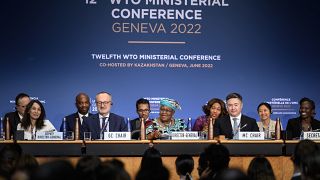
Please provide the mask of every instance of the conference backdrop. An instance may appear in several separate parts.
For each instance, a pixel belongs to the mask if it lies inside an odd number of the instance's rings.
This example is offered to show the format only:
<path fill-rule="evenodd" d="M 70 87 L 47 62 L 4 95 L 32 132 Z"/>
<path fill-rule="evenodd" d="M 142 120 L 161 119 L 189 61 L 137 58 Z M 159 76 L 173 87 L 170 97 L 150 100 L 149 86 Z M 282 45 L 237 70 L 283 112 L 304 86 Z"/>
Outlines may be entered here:
<path fill-rule="evenodd" d="M 91 106 L 90 111 L 96 114 L 95 95 L 102 90 L 112 94 L 113 100 L 112 112 L 131 119 L 136 117 L 135 101 L 142 97 L 150 99 L 153 118 L 158 116 L 160 99 L 169 97 L 175 99 L 180 103 L 182 108 L 175 113 L 176 118 L 195 118 L 203 114 L 202 106 L 213 97 L 224 99 L 230 92 L 239 92 L 243 97 L 243 113 L 258 119 L 257 105 L 262 102 L 271 103 L 273 110 L 272 119 L 280 117 L 285 127 L 289 118 L 299 116 L 299 100 L 303 97 L 309 97 L 316 102 L 317 118 L 319 113 L 320 94 L 319 75 L 319 46 L 320 4 L 318 0 L 148 0 L 75 0 L 71 1 L 59 0 L 38 1 L 34 0 L 11 0 L 1 2 L 1 81 L 0 108 L 1 116 L 10 111 L 14 111 L 14 98 L 20 92 L 28 93 L 33 99 L 38 99 L 44 104 L 48 117 L 58 129 L 64 116 L 76 112 L 75 97 L 79 92 L 85 92 L 90 96 Z"/>

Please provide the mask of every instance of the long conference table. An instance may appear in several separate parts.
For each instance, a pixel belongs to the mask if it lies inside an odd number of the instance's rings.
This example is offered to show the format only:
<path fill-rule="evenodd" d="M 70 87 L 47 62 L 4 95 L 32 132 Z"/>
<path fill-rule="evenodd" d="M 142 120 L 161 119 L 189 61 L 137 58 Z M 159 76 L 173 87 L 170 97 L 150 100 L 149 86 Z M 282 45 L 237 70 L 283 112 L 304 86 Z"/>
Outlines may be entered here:
<path fill-rule="evenodd" d="M 277 179 L 290 179 L 293 172 L 293 165 L 290 159 L 295 146 L 300 141 L 296 140 L 274 140 L 252 141 L 230 140 L 224 140 L 220 141 L 212 140 L 156 140 L 152 141 L 146 140 L 114 141 L 84 141 L 80 140 L 72 141 L 18 141 L 6 140 L 4 141 L 0 141 L 0 149 L 7 144 L 16 143 L 20 145 L 24 153 L 35 155 L 40 164 L 53 159 L 68 158 L 74 165 L 81 156 L 89 155 L 98 156 L 104 159 L 116 158 L 122 160 L 125 164 L 126 169 L 131 176 L 134 177 L 139 168 L 141 157 L 146 149 L 152 145 L 160 151 L 163 157 L 164 163 L 169 170 L 171 175 L 171 179 L 179 179 L 175 172 L 174 162 L 177 155 L 184 154 L 191 154 L 194 158 L 195 164 L 195 168 L 192 174 L 196 180 L 198 177 L 196 168 L 197 168 L 199 154 L 204 151 L 204 150 L 208 145 L 218 143 L 225 145 L 228 149 L 231 156 L 230 167 L 235 167 L 246 171 L 251 159 L 258 155 L 263 155 L 267 157 L 271 163 Z"/>

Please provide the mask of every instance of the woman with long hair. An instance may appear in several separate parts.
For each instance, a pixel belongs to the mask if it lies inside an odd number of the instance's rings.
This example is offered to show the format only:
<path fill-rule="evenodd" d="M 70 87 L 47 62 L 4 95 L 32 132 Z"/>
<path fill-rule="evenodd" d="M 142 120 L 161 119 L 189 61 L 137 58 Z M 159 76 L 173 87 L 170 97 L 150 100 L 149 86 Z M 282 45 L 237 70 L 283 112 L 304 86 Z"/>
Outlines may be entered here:
<path fill-rule="evenodd" d="M 45 119 L 46 115 L 45 110 L 42 104 L 39 100 L 31 100 L 27 106 L 24 115 L 23 119 L 22 117 L 22 122 L 18 124 L 17 129 L 18 130 L 23 130 L 24 132 L 24 139 L 31 140 L 35 140 L 36 134 L 36 132 L 45 132 L 56 131 L 55 127 L 54 127 L 50 121 Z"/>

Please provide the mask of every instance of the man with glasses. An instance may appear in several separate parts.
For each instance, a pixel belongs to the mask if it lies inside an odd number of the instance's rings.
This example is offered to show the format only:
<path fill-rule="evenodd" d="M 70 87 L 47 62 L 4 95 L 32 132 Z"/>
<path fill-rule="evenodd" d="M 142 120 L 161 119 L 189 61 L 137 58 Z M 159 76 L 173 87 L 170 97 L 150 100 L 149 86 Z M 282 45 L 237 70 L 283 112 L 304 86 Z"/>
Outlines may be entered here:
<path fill-rule="evenodd" d="M 233 139 L 240 131 L 252 131 L 259 132 L 259 129 L 257 125 L 256 120 L 250 117 L 246 116 L 242 114 L 242 110 L 243 104 L 241 95 L 237 93 L 230 93 L 226 98 L 227 110 L 229 114 L 229 116 L 225 116 L 217 119 L 214 125 L 214 135 L 217 136 L 221 135 L 225 135 L 225 137 L 229 139 Z"/>
<path fill-rule="evenodd" d="M 10 127 L 11 127 L 10 133 L 13 134 L 16 132 L 18 123 L 21 123 L 21 119 L 23 118 L 25 111 L 26 107 L 30 101 L 30 96 L 24 93 L 21 93 L 17 95 L 15 99 L 15 110 L 17 111 L 7 113 L 4 117 L 3 122 L 4 131 L 6 131 L 6 128 L 5 123 L 8 117 L 10 123 Z"/>
<path fill-rule="evenodd" d="M 136 111 L 139 117 L 130 121 L 130 125 L 132 134 L 132 139 L 139 139 L 140 135 L 140 125 L 141 127 L 140 119 L 143 118 L 145 122 L 149 120 L 150 108 L 150 104 L 148 100 L 143 98 L 141 98 L 136 101 Z"/>
<path fill-rule="evenodd" d="M 91 132 L 91 138 L 94 139 L 101 139 L 104 138 L 99 135 L 103 135 L 103 132 L 107 131 L 108 132 L 121 132 L 128 131 L 128 128 L 125 121 L 123 117 L 120 116 L 110 112 L 111 108 L 112 104 L 113 105 L 112 101 L 112 97 L 110 93 L 106 92 L 101 92 L 96 95 L 96 104 L 98 112 L 98 113 L 93 115 L 86 118 L 84 118 L 81 130 L 81 138 L 83 138 L 84 131 L 85 132 Z"/>
<path fill-rule="evenodd" d="M 92 115 L 93 114 L 89 113 L 90 103 L 90 99 L 88 95 L 84 93 L 80 93 L 76 96 L 75 101 L 75 105 L 77 109 L 77 112 L 69 115 L 64 118 L 66 118 L 66 122 L 65 128 L 66 126 L 66 131 L 74 131 L 74 129 L 75 119 L 77 118 L 80 125 L 81 126 L 85 117 L 88 117 Z M 63 130 L 63 124 L 64 122 L 61 123 L 60 129 L 61 133 Z"/>

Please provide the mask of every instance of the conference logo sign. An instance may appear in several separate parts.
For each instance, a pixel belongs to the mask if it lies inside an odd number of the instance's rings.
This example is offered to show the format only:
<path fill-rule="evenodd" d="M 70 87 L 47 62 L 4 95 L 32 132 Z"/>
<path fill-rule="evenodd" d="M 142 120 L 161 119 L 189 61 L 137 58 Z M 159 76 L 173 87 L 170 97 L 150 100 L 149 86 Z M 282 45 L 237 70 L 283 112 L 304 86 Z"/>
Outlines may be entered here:
<path fill-rule="evenodd" d="M 268 103 L 270 104 L 272 108 L 273 114 L 278 115 L 296 115 L 297 113 L 297 109 L 299 109 L 299 105 L 298 101 L 291 97 L 273 97 L 275 98 L 271 98 L 271 99 Z"/>

